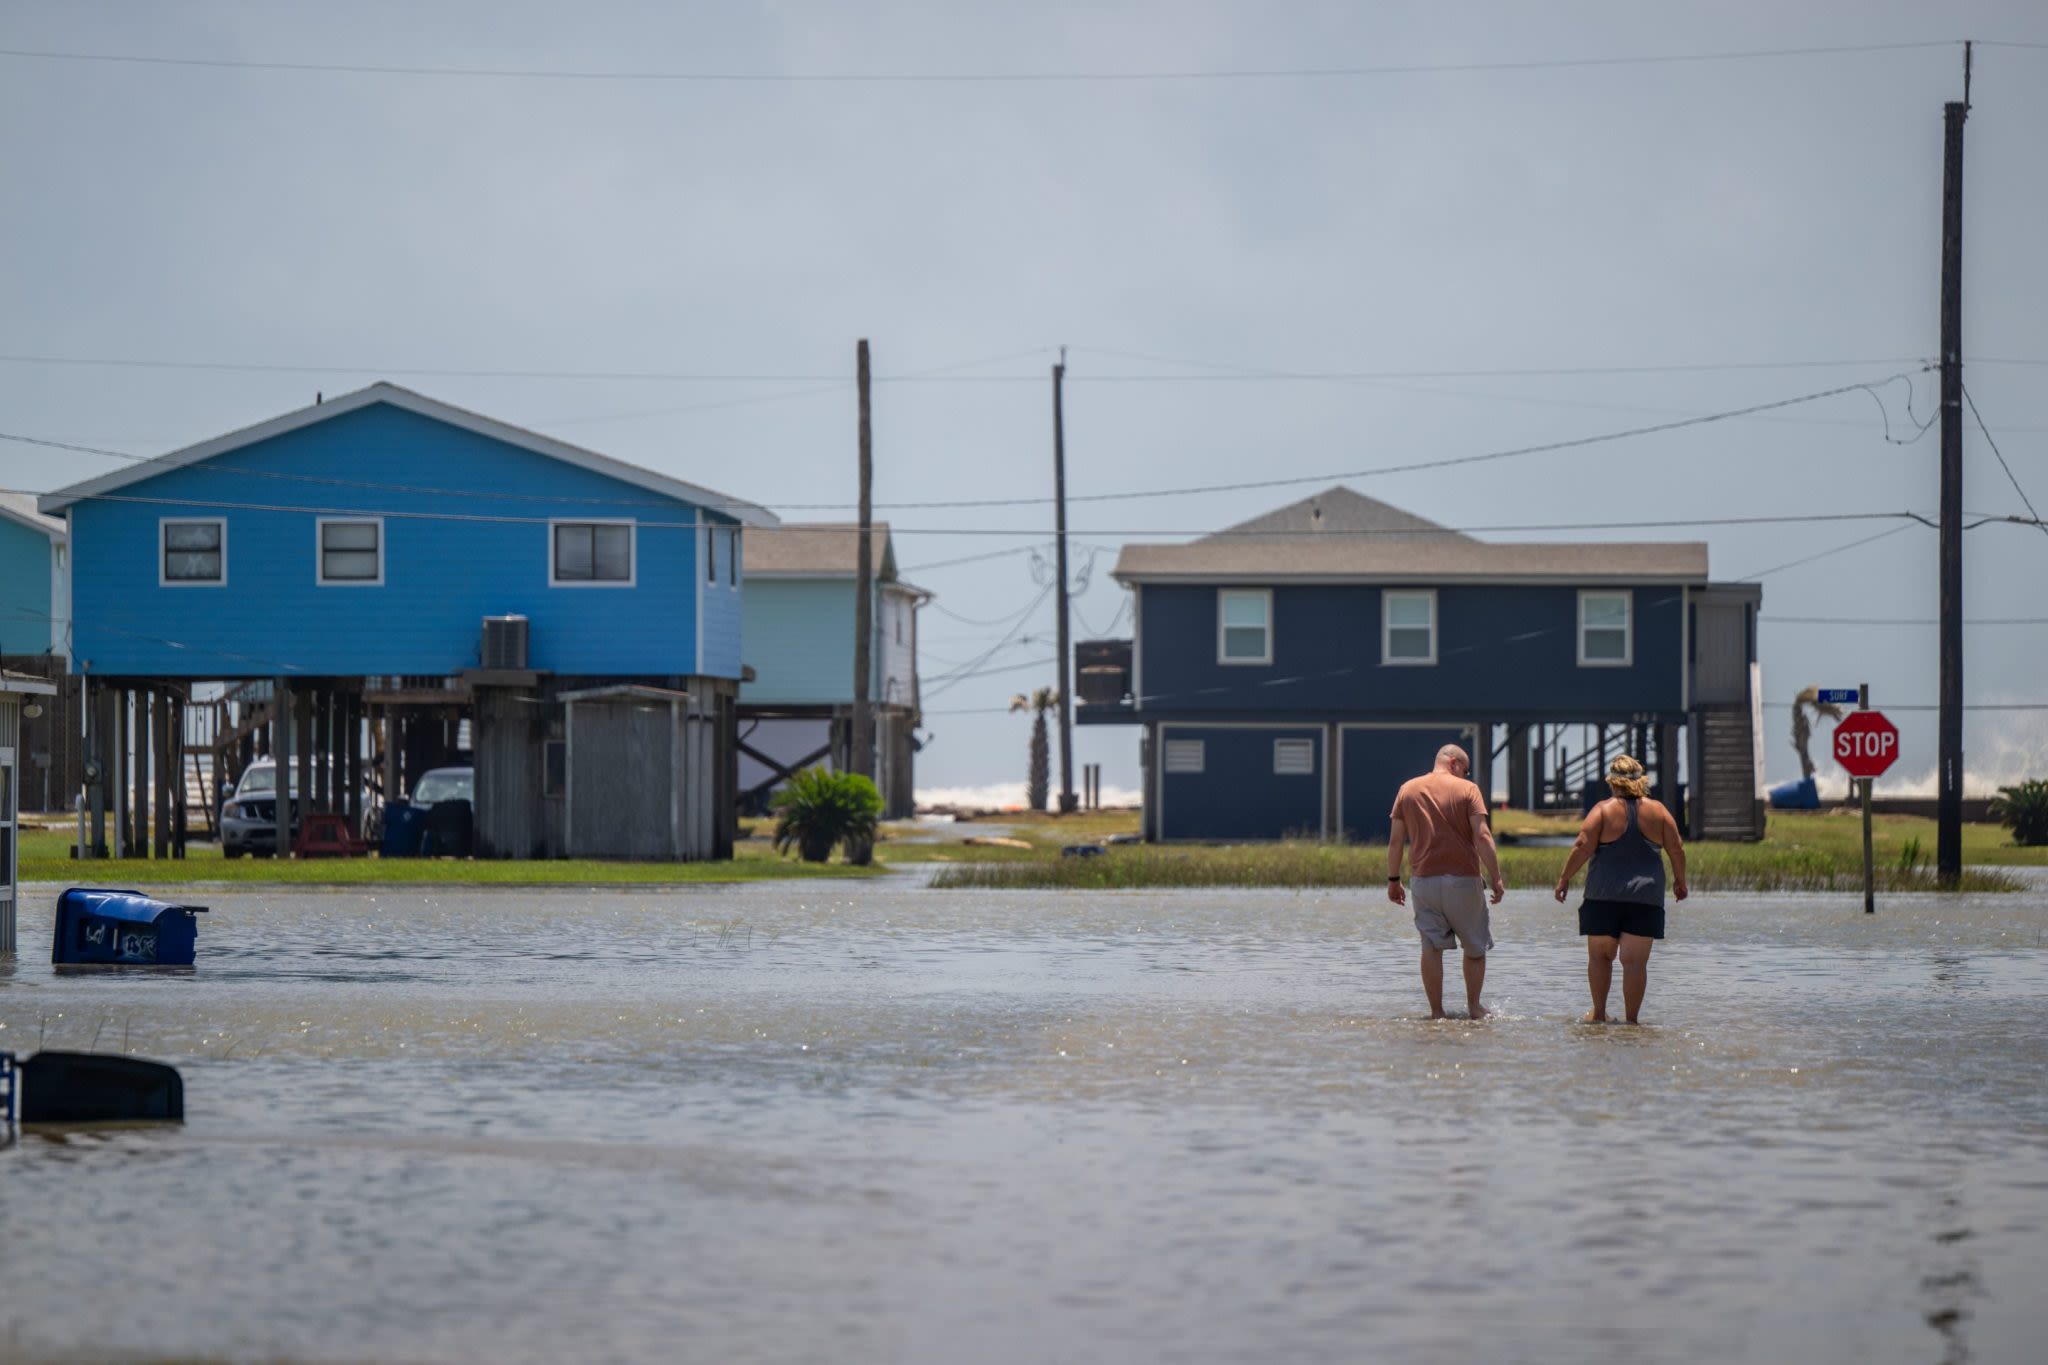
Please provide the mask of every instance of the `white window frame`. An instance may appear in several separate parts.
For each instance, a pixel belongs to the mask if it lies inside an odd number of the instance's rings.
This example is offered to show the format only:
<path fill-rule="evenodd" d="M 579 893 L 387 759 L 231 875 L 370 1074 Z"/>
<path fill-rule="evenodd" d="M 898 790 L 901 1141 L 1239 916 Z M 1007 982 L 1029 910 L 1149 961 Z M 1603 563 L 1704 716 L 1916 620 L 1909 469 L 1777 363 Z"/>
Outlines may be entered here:
<path fill-rule="evenodd" d="M 1317 745 L 1313 738 L 1297 736 L 1277 738 L 1273 741 L 1273 776 L 1316 776 L 1315 758 Z M 1308 758 L 1308 765 L 1305 769 L 1284 767 L 1282 761 L 1283 748 L 1293 753 L 1295 745 L 1306 751 Z"/>
<path fill-rule="evenodd" d="M 637 520 L 630 518 L 563 517 L 550 519 L 547 526 L 546 548 L 548 583 L 549 588 L 602 589 L 633 588 L 637 583 L 638 556 L 637 545 Z M 624 526 L 628 528 L 628 575 L 624 580 L 601 579 L 561 579 L 557 577 L 557 528 L 563 526 Z"/>
<path fill-rule="evenodd" d="M 316 560 L 316 584 L 323 587 L 382 587 L 385 582 L 385 523 L 383 517 L 337 516 L 316 516 L 315 554 Z M 374 525 L 377 532 L 376 557 L 376 573 L 374 578 L 330 578 L 325 573 L 324 529 L 329 524 L 352 525 Z"/>
<path fill-rule="evenodd" d="M 1439 627 L 1438 598 L 1436 589 L 1383 589 L 1381 604 L 1382 632 L 1382 666 L 1436 666 L 1439 658 Z M 1391 603 L 1396 598 L 1424 598 L 1429 606 L 1429 647 L 1426 657 L 1394 657 L 1391 653 L 1391 632 L 1395 628 L 1392 618 Z M 1415 629 L 1403 625 L 1402 629 Z"/>
<path fill-rule="evenodd" d="M 228 555 L 229 529 L 226 517 L 182 516 L 168 516 L 159 518 L 157 562 L 160 587 L 179 588 L 224 588 L 228 581 Z M 221 571 L 218 579 L 172 579 L 168 577 L 166 565 L 167 543 L 167 527 L 174 524 L 181 525 L 211 524 L 220 527 L 220 551 Z"/>
<path fill-rule="evenodd" d="M 1578 594 L 1576 643 L 1577 665 L 1582 668 L 1624 668 L 1633 666 L 1633 591 L 1627 588 L 1602 588 L 1598 589 L 1581 589 Z M 1623 653 L 1620 659 L 1589 659 L 1586 650 L 1587 623 L 1586 610 L 1587 600 L 1592 597 L 1619 597 L 1623 603 Z"/>
<path fill-rule="evenodd" d="M 1222 666 L 1270 666 L 1274 659 L 1275 628 L 1273 606 L 1273 591 L 1269 588 L 1218 588 L 1216 603 L 1216 652 L 1218 664 Z M 1260 657 L 1228 657 L 1225 650 L 1226 630 L 1225 602 L 1232 596 L 1263 598 L 1265 621 L 1265 649 Z"/>

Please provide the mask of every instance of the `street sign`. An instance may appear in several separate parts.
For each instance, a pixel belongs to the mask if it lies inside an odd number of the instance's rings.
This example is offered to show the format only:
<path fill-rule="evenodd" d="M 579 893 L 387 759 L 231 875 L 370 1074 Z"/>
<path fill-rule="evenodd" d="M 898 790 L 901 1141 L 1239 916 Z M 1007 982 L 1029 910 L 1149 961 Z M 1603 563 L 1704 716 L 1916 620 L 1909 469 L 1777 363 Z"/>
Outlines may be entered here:
<path fill-rule="evenodd" d="M 1899 736 L 1896 727 L 1879 711 L 1859 711 L 1849 715 L 1838 724 L 1833 735 L 1834 755 L 1837 761 L 1853 778 L 1874 778 L 1884 773 L 1897 760 Z"/>
<path fill-rule="evenodd" d="M 1860 701 L 1860 690 L 1855 688 L 1848 689 L 1818 689 L 1818 701 L 1822 704 L 1858 705 Z"/>

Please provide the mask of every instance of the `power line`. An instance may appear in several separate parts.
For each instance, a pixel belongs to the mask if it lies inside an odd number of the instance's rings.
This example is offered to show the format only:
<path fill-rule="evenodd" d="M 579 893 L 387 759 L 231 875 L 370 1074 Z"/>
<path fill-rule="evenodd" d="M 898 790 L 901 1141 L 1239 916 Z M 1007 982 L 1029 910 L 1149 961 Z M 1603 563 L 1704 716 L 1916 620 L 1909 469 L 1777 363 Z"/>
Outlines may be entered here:
<path fill-rule="evenodd" d="M 293 61 L 1 48 L 0 57 L 28 60 L 223 70 L 495 80 L 752 85 L 972 85 L 1181 83 L 1295 80 L 1338 80 L 1396 76 L 1499 73 L 1656 65 L 1678 65 L 1919 51 L 1960 47 L 1960 38 L 1919 41 L 1539 59 L 1332 66 L 1088 71 L 870 72 L 795 72 L 507 67 L 477 67 Z"/>
<path fill-rule="evenodd" d="M 1801 625 L 1930 627 L 1940 624 L 1937 618 L 1811 617 L 1761 615 L 1757 618 L 1761 624 L 1796 624 Z M 2029 618 L 1982 618 L 1964 621 L 1963 625 L 1972 627 L 1995 626 L 2048 626 L 2048 617 Z"/>
<path fill-rule="evenodd" d="M 1913 523 L 1925 524 L 1924 519 L 1915 516 L 1911 522 L 1848 543 L 1782 563 L 1766 569 L 1742 576 L 1734 581 L 1741 582 L 1749 581 L 1828 558 L 1892 536 L 1910 528 Z"/>
<path fill-rule="evenodd" d="M 1966 386 L 1959 386 L 1981 433 L 2036 524 L 2040 524 L 2040 515 L 1991 435 L 1983 420 L 1972 395 Z M 2048 525 L 2041 525 L 2044 534 L 2048 534 Z"/>

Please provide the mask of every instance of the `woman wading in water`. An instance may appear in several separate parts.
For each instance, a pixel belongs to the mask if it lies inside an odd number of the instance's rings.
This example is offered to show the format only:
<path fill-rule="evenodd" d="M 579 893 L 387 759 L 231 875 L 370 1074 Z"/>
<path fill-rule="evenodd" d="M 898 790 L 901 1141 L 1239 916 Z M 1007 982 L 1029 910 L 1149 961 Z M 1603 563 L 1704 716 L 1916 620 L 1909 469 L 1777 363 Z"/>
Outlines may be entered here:
<path fill-rule="evenodd" d="M 1565 902 L 1572 877 L 1591 860 L 1578 922 L 1588 944 L 1588 977 L 1593 1005 L 1583 1022 L 1604 1022 L 1614 959 L 1621 959 L 1626 1023 L 1636 1024 L 1646 987 L 1648 961 L 1654 941 L 1664 938 L 1665 855 L 1670 856 L 1672 896 L 1683 901 L 1688 895 L 1685 853 L 1675 819 L 1661 803 L 1648 797 L 1649 785 L 1640 762 L 1624 754 L 1613 761 L 1606 778 L 1614 796 L 1595 805 L 1588 814 L 1553 891 L 1558 902 Z"/>

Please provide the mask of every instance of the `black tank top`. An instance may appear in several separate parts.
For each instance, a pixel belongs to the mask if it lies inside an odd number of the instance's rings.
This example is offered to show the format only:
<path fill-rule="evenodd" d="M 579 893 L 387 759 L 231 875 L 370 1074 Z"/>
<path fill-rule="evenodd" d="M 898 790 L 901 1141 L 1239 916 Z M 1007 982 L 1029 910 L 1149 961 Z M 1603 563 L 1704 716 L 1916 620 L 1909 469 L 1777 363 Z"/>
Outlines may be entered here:
<path fill-rule="evenodd" d="M 1627 815 L 1626 829 L 1616 840 L 1598 845 L 1588 871 L 1585 895 L 1587 900 L 1602 900 L 1661 907 L 1664 903 L 1665 867 L 1660 847 L 1641 833 L 1638 823 L 1638 799 L 1624 798 Z"/>

